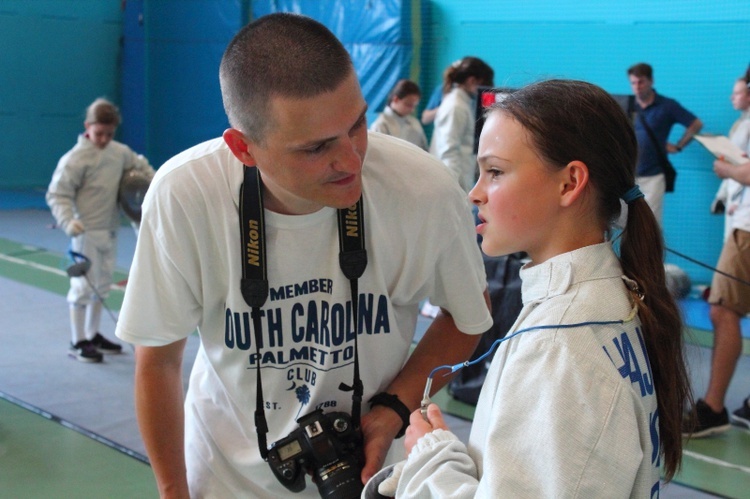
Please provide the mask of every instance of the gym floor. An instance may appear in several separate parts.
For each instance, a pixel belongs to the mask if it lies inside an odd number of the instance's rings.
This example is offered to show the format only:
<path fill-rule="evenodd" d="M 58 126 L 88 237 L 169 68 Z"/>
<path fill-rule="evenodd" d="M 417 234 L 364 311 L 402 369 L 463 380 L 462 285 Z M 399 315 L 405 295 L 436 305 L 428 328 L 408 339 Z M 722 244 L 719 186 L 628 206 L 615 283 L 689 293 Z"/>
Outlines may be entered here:
<path fill-rule="evenodd" d="M 61 231 L 52 229 L 52 217 L 44 206 L 41 193 L 3 193 L 0 197 L 0 320 L 4 348 L 0 350 L 0 481 L 4 497 L 148 498 L 158 497 L 133 412 L 132 378 L 134 361 L 131 349 L 120 355 L 106 356 L 103 364 L 81 364 L 67 357 L 69 335 L 68 314 L 64 296 L 68 287 L 65 271 L 68 239 Z M 687 442 L 682 472 L 660 492 L 663 498 L 750 497 L 750 431 L 735 427 L 718 437 Z M 688 327 L 688 358 L 696 394 L 704 393 L 710 361 L 710 328 L 704 302 L 689 299 L 682 303 Z M 113 339 L 115 316 L 121 303 L 123 288 L 135 244 L 134 231 L 126 224 L 120 229 L 116 280 L 119 284 L 106 302 L 113 316 L 103 315 L 102 334 Z M 728 409 L 735 409 L 750 392 L 750 327 L 744 323 L 745 349 L 727 399 Z M 436 399 L 450 415 L 450 426 L 464 440 L 468 435 L 473 408 L 456 402 L 443 392 Z M 185 383 L 197 346 L 197 336 L 189 339 L 184 374 Z M 429 319 L 419 318 L 418 335 L 429 325 Z"/>

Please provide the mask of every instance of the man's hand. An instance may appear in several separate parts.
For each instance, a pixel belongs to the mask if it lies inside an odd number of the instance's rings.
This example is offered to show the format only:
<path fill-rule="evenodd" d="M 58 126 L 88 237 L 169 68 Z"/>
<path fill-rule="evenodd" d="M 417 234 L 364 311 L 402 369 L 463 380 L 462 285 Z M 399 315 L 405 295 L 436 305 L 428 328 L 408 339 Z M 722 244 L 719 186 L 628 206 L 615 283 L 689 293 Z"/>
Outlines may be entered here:
<path fill-rule="evenodd" d="M 422 415 L 421 410 L 417 410 L 412 413 L 410 417 L 410 424 L 406 431 L 404 443 L 404 446 L 408 455 L 419 439 L 426 434 L 436 429 L 449 430 L 443 417 L 440 409 L 436 404 L 432 403 L 427 407 L 427 419 L 430 421 L 425 421 Z"/>
<path fill-rule="evenodd" d="M 723 178 L 721 179 L 728 178 L 732 167 L 734 166 L 728 162 L 721 159 L 716 159 L 713 165 L 714 171 L 718 177 Z"/>
<path fill-rule="evenodd" d="M 83 223 L 78 219 L 74 218 L 64 223 L 62 227 L 65 233 L 70 237 L 74 237 L 82 234 L 85 230 Z"/>
<path fill-rule="evenodd" d="M 721 178 L 730 178 L 745 186 L 750 185 L 750 161 L 738 165 L 734 165 L 723 160 L 723 158 L 720 158 L 714 161 L 714 172 Z"/>
<path fill-rule="evenodd" d="M 387 454 L 395 437 L 403 426 L 403 422 L 395 411 L 385 406 L 375 405 L 371 411 L 362 417 L 362 429 L 364 441 L 365 464 L 362 471 L 361 476 L 363 483 L 367 483 L 370 478 L 382 468 Z"/>

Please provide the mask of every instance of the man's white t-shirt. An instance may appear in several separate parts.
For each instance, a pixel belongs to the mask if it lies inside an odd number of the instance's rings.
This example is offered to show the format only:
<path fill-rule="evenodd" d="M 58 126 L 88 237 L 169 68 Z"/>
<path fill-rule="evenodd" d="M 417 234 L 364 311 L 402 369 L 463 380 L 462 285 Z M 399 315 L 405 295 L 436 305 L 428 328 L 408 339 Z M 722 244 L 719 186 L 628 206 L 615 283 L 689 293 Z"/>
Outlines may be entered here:
<path fill-rule="evenodd" d="M 276 497 L 290 493 L 278 482 L 260 456 L 255 429 L 257 355 L 250 311 L 240 292 L 241 264 L 238 204 L 244 169 L 221 139 L 210 140 L 179 155 L 160 168 L 144 201 L 143 222 L 116 335 L 135 344 L 157 346 L 180 340 L 198 328 L 202 342 L 190 378 L 185 405 L 186 460 L 192 497 Z M 371 133 L 363 168 L 363 196 L 368 266 L 358 283 L 361 333 L 357 341 L 365 401 L 388 386 L 406 361 L 415 330 L 419 300 L 426 298 L 449 311 L 460 331 L 474 335 L 488 330 L 492 323 L 483 295 L 487 283 L 465 194 L 443 166 L 431 156 L 406 142 Z M 262 310 L 261 371 L 269 445 L 299 427 L 295 420 L 313 410 L 351 412 L 351 392 L 340 391 L 339 385 L 353 380 L 353 341 L 350 284 L 340 269 L 336 209 L 326 208 L 310 215 L 290 216 L 265 211 L 269 296 Z M 303 496 L 318 497 L 309 479 Z"/>

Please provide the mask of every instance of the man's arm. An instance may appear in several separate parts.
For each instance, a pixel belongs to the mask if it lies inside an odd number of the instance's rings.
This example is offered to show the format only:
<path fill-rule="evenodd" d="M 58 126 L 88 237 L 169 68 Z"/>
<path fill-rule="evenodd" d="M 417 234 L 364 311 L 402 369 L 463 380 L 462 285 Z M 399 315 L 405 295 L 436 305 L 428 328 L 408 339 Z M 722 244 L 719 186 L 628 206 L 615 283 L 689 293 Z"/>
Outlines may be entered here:
<path fill-rule="evenodd" d="M 442 309 L 427 330 L 402 370 L 385 391 L 397 395 L 411 412 L 419 407 L 428 375 L 436 367 L 443 365 L 453 365 L 469 359 L 479 342 L 481 335 L 468 335 L 458 330 L 451 315 Z M 378 405 L 362 418 L 362 427 L 365 439 L 366 464 L 362 472 L 362 476 L 364 483 L 381 468 L 393 439 L 403 425 L 403 421 L 395 411 L 387 407 Z M 449 376 L 438 376 L 433 380 L 432 393 L 436 392 L 450 380 Z M 489 294 L 486 289 L 484 293 L 488 308 L 491 307 Z"/>
<path fill-rule="evenodd" d="M 436 116 L 438 111 L 438 107 L 431 109 L 424 109 L 421 115 L 421 123 L 424 125 L 428 125 L 434 122 Z"/>
<path fill-rule="evenodd" d="M 443 96 L 443 90 L 442 85 L 437 85 L 433 91 L 421 115 L 421 121 L 423 125 L 428 125 L 434 122 Z"/>
<path fill-rule="evenodd" d="M 186 339 L 161 347 L 136 346 L 135 389 L 135 399 L 136 413 L 140 430 L 157 482 L 161 498 L 189 498 L 184 451 L 184 400 L 182 378 L 182 361 Z"/>
<path fill-rule="evenodd" d="M 678 141 L 676 144 L 667 143 L 667 152 L 672 153 L 681 152 L 683 148 L 687 146 L 692 139 L 694 135 L 699 133 L 703 126 L 702 121 L 697 117 L 690 125 L 686 130 L 682 137 Z"/>
<path fill-rule="evenodd" d="M 750 161 L 739 165 L 735 165 L 720 159 L 714 160 L 714 172 L 721 178 L 730 178 L 746 186 L 750 184 Z"/>

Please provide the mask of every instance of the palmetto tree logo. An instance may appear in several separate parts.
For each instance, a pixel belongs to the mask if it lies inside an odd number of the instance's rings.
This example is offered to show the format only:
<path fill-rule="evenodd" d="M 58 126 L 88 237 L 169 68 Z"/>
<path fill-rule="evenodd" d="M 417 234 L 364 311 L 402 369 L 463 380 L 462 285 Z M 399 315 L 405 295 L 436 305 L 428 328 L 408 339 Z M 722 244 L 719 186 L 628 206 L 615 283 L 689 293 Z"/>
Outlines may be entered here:
<path fill-rule="evenodd" d="M 309 389 L 307 385 L 305 384 L 298 386 L 297 387 L 295 382 L 289 390 L 294 390 L 298 401 L 300 402 L 300 407 L 296 416 L 295 419 L 297 419 L 302 409 L 309 403 L 311 394 Z"/>

